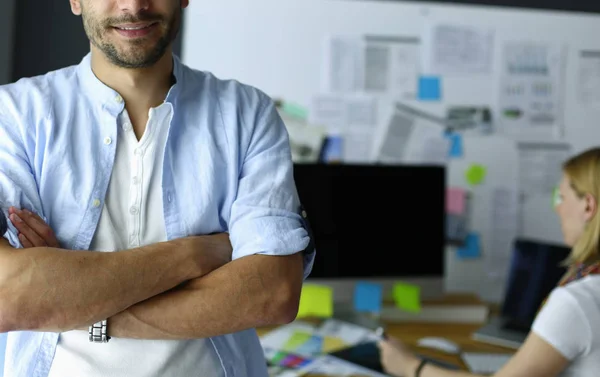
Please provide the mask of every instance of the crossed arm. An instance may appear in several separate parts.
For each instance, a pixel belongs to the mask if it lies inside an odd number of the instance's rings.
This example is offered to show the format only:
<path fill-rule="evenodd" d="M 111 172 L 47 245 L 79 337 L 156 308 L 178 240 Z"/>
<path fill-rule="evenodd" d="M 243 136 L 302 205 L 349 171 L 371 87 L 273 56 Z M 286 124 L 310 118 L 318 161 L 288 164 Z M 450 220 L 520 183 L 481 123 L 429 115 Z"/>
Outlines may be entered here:
<path fill-rule="evenodd" d="M 295 318 L 303 277 L 303 257 L 299 254 L 278 257 L 255 255 L 229 262 L 231 247 L 226 235 L 192 237 L 114 253 L 74 252 L 37 244 L 55 244 L 42 238 L 54 237 L 49 227 L 33 214 L 20 211 L 21 222 L 15 223 L 29 248 L 15 250 L 4 239 L 0 239 L 0 332 L 24 330 L 58 332 L 84 328 L 102 319 L 109 318 L 109 335 L 115 337 L 146 339 L 184 339 L 214 336 L 260 326 L 290 322 Z"/>

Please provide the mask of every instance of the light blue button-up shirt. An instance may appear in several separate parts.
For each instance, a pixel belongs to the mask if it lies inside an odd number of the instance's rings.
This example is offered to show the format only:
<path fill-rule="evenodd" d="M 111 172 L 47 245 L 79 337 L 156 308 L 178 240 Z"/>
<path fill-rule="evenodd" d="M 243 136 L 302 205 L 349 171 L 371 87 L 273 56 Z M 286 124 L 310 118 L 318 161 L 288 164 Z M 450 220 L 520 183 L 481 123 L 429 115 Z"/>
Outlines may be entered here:
<path fill-rule="evenodd" d="M 293 178 L 293 167 L 287 132 L 270 98 L 257 89 L 229 80 L 221 80 L 208 73 L 190 69 L 174 57 L 174 75 L 177 81 L 164 100 L 174 107 L 165 151 L 162 182 L 164 222 L 168 239 L 229 231 L 235 259 L 254 254 L 287 255 L 306 250 L 310 237 L 300 212 L 300 205 Z M 78 65 L 0 87 L 0 206 L 5 212 L 10 205 L 39 213 L 52 227 L 63 249 L 88 250 L 100 217 L 114 163 L 116 143 L 104 143 L 108 138 L 116 141 L 118 116 L 124 109 L 123 99 L 92 73 L 89 54 Z M 46 377 L 50 369 L 58 340 L 58 333 L 15 332 L 8 335 L 5 370 L 5 377 Z M 228 377 L 267 377 L 266 362 L 255 329 L 214 337 L 211 341 Z M 20 247 L 16 229 L 11 225 L 5 236 L 14 247 Z M 305 254 L 305 277 L 310 273 L 315 254 Z"/>

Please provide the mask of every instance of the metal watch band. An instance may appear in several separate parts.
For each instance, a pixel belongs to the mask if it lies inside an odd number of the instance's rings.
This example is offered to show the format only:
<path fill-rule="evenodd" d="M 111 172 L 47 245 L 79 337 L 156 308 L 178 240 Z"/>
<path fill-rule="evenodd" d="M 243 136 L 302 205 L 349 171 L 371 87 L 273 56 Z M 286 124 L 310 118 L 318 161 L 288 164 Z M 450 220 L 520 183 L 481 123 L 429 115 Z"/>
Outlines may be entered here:
<path fill-rule="evenodd" d="M 107 334 L 107 319 L 97 323 L 89 327 L 89 341 L 93 343 L 107 343 L 111 339 Z"/>

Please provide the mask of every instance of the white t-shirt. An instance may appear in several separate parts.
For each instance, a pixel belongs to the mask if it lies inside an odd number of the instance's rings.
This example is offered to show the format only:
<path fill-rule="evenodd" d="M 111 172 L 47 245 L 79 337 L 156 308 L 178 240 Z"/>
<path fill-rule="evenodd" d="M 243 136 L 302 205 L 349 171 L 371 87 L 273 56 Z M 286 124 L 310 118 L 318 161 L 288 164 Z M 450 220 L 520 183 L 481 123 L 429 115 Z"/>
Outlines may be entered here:
<path fill-rule="evenodd" d="M 547 302 L 538 315 L 532 327 L 532 331 L 546 341 L 571 362 L 567 369 L 560 375 L 564 377 L 600 377 L 600 275 L 589 275 L 582 279 L 554 289 Z"/>
<path fill-rule="evenodd" d="M 172 105 L 165 103 L 160 106 L 150 110 L 148 123 L 144 134 L 139 142 L 136 138 L 126 110 L 119 117 L 118 140 L 105 140 L 105 142 L 117 142 L 116 157 L 105 203 L 90 249 L 96 251 L 111 252 L 166 241 L 161 184 L 164 158 L 164 148 L 172 115 Z M 87 331 L 77 331 L 61 332 L 49 377 L 140 377 L 225 376 L 218 356 L 210 340 L 202 339 L 180 341 L 164 340 L 144 340 L 113 338 L 106 344 L 89 343 Z"/>

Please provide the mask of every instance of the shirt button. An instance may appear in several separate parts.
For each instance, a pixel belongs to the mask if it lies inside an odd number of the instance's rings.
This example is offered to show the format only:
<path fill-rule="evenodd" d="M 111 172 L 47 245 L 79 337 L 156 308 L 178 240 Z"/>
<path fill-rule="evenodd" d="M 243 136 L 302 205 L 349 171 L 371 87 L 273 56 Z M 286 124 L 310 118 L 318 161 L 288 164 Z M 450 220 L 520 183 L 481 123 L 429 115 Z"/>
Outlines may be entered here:
<path fill-rule="evenodd" d="M 127 132 L 129 132 L 132 128 L 131 124 L 129 123 L 125 123 L 123 126 L 123 130 Z"/>
<path fill-rule="evenodd" d="M 137 177 L 133 177 L 132 181 L 134 185 L 140 184 L 139 183 L 139 178 Z"/>
<path fill-rule="evenodd" d="M 130 208 L 130 212 L 132 215 L 136 215 L 138 212 L 138 208 L 136 207 L 132 207 Z"/>
<path fill-rule="evenodd" d="M 100 206 L 101 203 L 99 199 L 95 199 L 92 204 L 93 204 L 93 207 L 97 207 L 96 208 Z"/>
<path fill-rule="evenodd" d="M 112 143 L 112 139 L 110 137 L 106 137 L 104 140 L 104 144 L 109 145 Z"/>
<path fill-rule="evenodd" d="M 134 153 L 136 154 L 134 155 L 141 156 L 142 156 L 144 152 L 142 151 L 144 150 L 137 148 L 139 149 L 136 149 Z"/>
<path fill-rule="evenodd" d="M 121 103 L 123 102 L 123 98 L 119 95 L 118 94 L 115 98 L 115 100 L 117 103 Z"/>
<path fill-rule="evenodd" d="M 171 203 L 172 201 L 172 197 L 170 193 L 169 195 L 168 193 L 167 198 L 168 203 Z"/>

